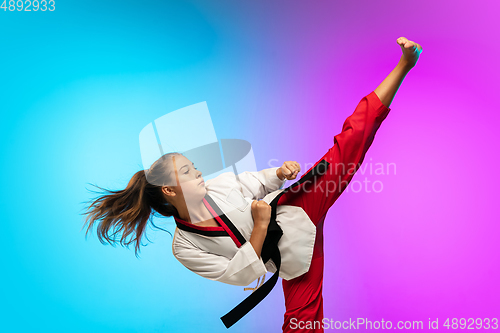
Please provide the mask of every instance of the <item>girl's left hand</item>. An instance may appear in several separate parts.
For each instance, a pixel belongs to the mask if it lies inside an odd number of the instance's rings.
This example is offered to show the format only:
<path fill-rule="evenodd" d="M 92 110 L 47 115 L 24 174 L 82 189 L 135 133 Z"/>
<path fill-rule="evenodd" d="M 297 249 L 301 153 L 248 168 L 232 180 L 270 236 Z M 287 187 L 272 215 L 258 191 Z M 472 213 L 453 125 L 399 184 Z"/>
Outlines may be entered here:
<path fill-rule="evenodd" d="M 278 169 L 278 176 L 281 180 L 280 174 L 288 180 L 291 180 L 296 178 L 301 169 L 299 163 L 298 163 L 294 161 L 285 161 L 282 166 Z"/>

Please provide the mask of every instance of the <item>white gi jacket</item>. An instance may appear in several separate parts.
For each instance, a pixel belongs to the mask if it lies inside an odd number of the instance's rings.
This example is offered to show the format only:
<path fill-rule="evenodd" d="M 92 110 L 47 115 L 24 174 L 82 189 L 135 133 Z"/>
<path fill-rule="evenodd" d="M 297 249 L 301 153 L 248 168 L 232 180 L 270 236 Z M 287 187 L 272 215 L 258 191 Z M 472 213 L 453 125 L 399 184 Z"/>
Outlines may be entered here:
<path fill-rule="evenodd" d="M 269 271 L 275 273 L 276 267 L 271 258 L 265 263 L 257 255 L 249 240 L 253 229 L 254 223 L 251 213 L 251 201 L 261 199 L 269 204 L 277 195 L 283 191 L 282 187 L 286 180 L 280 180 L 276 174 L 278 167 L 274 167 L 257 172 L 243 172 L 237 176 L 230 172 L 222 174 L 206 182 L 207 194 L 238 230 L 246 241 L 243 245 L 238 245 L 238 240 L 232 236 L 216 236 L 225 228 L 221 227 L 208 227 L 198 226 L 176 219 L 176 221 L 206 234 L 196 233 L 176 228 L 172 245 L 173 254 L 177 260 L 190 270 L 203 277 L 233 285 L 246 286 Z M 276 222 L 284 232 L 278 243 L 278 247 L 281 255 L 281 264 L 279 276 L 287 280 L 300 276 L 309 270 L 313 252 L 316 234 L 316 227 L 302 208 L 289 205 L 278 205 L 276 211 Z M 204 200 L 205 206 L 208 202 Z"/>

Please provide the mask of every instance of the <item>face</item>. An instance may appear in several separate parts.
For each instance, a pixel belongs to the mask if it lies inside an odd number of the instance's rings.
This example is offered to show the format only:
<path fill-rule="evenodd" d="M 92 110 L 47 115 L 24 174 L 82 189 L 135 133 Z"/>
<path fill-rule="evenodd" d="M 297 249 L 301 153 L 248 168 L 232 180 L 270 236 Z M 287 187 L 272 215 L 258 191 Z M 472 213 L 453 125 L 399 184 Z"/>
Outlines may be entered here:
<path fill-rule="evenodd" d="M 172 178 L 175 178 L 178 184 L 177 189 L 180 186 L 183 196 L 187 203 L 200 201 L 204 198 L 206 193 L 205 184 L 201 173 L 189 159 L 181 155 L 175 155 L 173 158 L 173 167 Z"/>

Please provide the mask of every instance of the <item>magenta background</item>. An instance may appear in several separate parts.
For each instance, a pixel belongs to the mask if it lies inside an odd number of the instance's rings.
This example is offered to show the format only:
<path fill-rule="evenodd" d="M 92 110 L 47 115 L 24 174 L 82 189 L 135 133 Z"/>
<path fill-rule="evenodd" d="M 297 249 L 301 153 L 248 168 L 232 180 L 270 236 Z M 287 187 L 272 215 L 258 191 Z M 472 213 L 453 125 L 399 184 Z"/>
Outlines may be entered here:
<path fill-rule="evenodd" d="M 325 225 L 324 317 L 339 320 L 358 318 L 398 321 L 440 319 L 440 324 L 447 318 L 499 317 L 499 214 L 497 208 L 499 178 L 497 170 L 499 143 L 497 137 L 499 121 L 498 92 L 498 23 L 494 22 L 500 6 L 492 1 L 473 6 L 469 2 L 399 1 L 370 2 L 366 1 L 275 1 L 265 4 L 240 3 L 222 8 L 212 4 L 203 8 L 221 39 L 237 44 L 245 58 L 235 70 L 241 71 L 241 83 L 238 87 L 255 98 L 240 117 L 247 123 L 246 138 L 253 143 L 258 161 L 274 158 L 313 164 L 333 143 L 333 136 L 339 132 L 344 119 L 350 115 L 361 98 L 376 88 L 397 63 L 401 52 L 395 39 L 404 36 L 421 44 L 424 50 L 416 67 L 408 74 L 391 106 L 391 112 L 381 127 L 365 159 L 374 163 L 397 163 L 397 175 L 366 175 L 370 181 L 381 180 L 385 186 L 381 193 L 344 193 L 329 212 Z M 262 327 L 261 319 L 271 323 L 274 330 L 279 330 L 282 317 L 276 315 L 276 309 L 283 306 L 282 296 L 274 290 L 272 298 L 259 306 L 255 328 Z M 363 180 L 365 176 L 357 174 L 353 180 Z M 236 39 L 236 31 L 244 34 Z"/>

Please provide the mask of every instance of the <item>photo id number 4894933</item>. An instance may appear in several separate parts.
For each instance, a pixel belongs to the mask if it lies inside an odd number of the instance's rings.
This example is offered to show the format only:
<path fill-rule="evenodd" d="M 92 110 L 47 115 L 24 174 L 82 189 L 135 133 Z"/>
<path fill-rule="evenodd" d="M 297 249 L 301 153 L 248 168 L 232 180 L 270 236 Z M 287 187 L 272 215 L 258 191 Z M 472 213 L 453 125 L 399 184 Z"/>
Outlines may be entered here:
<path fill-rule="evenodd" d="M 17 0 L 18 1 L 12 0 L 4 0 L 0 8 L 6 11 L 55 11 L 55 0 Z"/>

